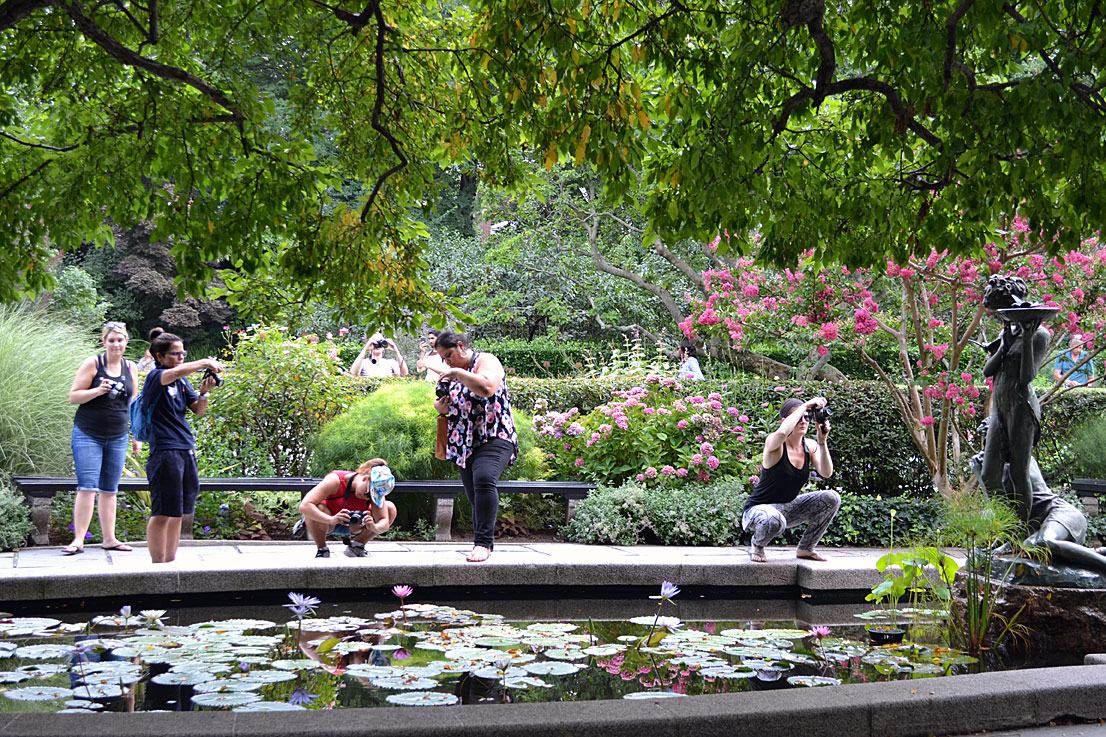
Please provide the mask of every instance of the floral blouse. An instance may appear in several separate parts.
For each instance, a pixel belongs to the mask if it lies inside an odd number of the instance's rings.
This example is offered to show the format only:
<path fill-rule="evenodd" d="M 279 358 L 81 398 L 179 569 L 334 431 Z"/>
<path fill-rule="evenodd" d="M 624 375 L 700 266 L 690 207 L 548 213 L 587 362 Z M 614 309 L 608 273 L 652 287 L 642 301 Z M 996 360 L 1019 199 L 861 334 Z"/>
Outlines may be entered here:
<path fill-rule="evenodd" d="M 486 398 L 479 396 L 459 381 L 452 381 L 450 389 L 450 404 L 447 415 L 449 429 L 446 458 L 453 461 L 461 468 L 465 468 L 469 457 L 476 447 L 496 438 L 510 442 L 515 447 L 508 464 L 513 464 L 517 456 L 518 439 L 508 396 L 505 376 L 494 395 Z M 473 369 L 480 353 L 474 353 L 468 370 Z"/>

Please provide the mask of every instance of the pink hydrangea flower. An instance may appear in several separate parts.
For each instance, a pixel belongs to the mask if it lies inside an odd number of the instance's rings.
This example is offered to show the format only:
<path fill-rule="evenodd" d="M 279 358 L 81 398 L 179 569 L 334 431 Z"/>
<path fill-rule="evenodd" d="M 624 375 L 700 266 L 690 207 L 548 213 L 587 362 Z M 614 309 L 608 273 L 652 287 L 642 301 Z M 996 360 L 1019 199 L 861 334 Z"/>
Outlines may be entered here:
<path fill-rule="evenodd" d="M 676 469 L 676 477 L 681 478 L 686 477 L 688 473 L 687 469 L 683 467 L 679 467 L 681 468 Z"/>
<path fill-rule="evenodd" d="M 688 424 L 687 420 L 682 419 L 677 422 L 677 427 L 680 429 L 685 429 L 688 425 Z"/>
<path fill-rule="evenodd" d="M 706 463 L 707 467 L 713 470 L 717 469 L 720 464 L 720 460 L 715 456 L 711 455 L 711 456 L 707 458 Z"/>
<path fill-rule="evenodd" d="M 665 465 L 660 469 L 660 473 L 667 476 L 672 476 L 676 474 L 676 469 L 670 465 Z"/>
<path fill-rule="evenodd" d="M 658 473 L 657 469 L 651 466 L 646 469 L 644 476 L 649 479 L 653 479 L 657 477 Z"/>
<path fill-rule="evenodd" d="M 574 462 L 576 467 L 580 467 L 584 466 L 584 459 L 577 457 Z"/>
<path fill-rule="evenodd" d="M 700 447 L 700 453 L 704 455 L 710 455 L 714 453 L 714 448 L 711 443 L 707 442 L 703 442 Z"/>
<path fill-rule="evenodd" d="M 696 453 L 691 457 L 690 462 L 690 466 L 697 466 L 701 464 L 704 460 L 702 454 Z"/>
<path fill-rule="evenodd" d="M 635 476 L 635 480 L 639 482 L 641 482 L 645 481 L 645 475 L 640 473 Z"/>

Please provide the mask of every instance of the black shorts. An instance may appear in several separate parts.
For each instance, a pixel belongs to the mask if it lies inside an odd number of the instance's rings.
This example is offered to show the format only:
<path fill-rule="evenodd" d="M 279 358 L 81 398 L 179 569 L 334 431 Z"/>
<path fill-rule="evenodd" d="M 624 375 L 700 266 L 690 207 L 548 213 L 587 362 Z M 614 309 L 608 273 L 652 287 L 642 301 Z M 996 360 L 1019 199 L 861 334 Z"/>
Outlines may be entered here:
<path fill-rule="evenodd" d="M 185 514 L 193 514 L 199 490 L 198 469 L 194 450 L 157 450 L 150 454 L 146 464 L 146 470 L 151 498 L 151 516 L 181 517 Z"/>

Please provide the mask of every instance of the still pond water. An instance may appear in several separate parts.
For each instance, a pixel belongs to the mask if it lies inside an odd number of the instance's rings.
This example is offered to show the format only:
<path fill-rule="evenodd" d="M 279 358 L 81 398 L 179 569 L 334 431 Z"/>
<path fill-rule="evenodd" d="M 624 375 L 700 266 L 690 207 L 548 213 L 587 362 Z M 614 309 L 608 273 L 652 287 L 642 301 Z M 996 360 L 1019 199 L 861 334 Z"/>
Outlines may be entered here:
<path fill-rule="evenodd" d="M 868 643 L 861 620 L 844 626 L 814 627 L 779 621 L 681 621 L 678 601 L 626 602 L 625 618 L 596 620 L 581 616 L 554 622 L 429 603 L 408 603 L 396 609 L 380 603 L 326 604 L 301 599 L 283 606 L 249 607 L 244 617 L 197 619 L 210 611 L 125 610 L 65 621 L 48 617 L 0 617 L 0 712 L 179 710 L 227 709 L 253 711 L 381 707 L 446 706 L 461 703 L 571 701 L 600 699 L 677 698 L 688 695 L 770 689 L 829 687 L 843 683 L 926 677 L 966 671 L 975 660 L 942 645 L 940 626 L 918 627 L 910 633 L 916 644 L 877 647 Z M 224 606 L 218 617 L 235 610 Z"/>

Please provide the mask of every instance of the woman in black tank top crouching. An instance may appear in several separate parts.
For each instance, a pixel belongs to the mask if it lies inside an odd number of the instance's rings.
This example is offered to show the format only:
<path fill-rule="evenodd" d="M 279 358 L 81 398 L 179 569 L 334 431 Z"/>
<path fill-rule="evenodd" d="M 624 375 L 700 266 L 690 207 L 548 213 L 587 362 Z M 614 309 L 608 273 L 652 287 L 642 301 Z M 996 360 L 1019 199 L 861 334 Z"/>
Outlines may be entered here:
<path fill-rule="evenodd" d="M 817 426 L 817 443 L 807 443 L 805 436 L 811 422 L 811 411 L 824 408 L 828 401 L 821 396 L 805 401 L 793 398 L 785 401 L 780 409 L 781 422 L 779 428 L 766 438 L 762 459 L 762 471 L 756 487 L 745 503 L 742 518 L 742 529 L 753 532 L 749 555 L 754 562 L 766 562 L 765 546 L 783 530 L 804 523 L 809 523 L 796 551 L 797 558 L 819 561 L 827 560 L 814 550 L 839 509 L 841 501 L 837 491 L 819 490 L 800 495 L 802 489 L 809 480 L 811 465 L 823 479 L 833 475 L 833 463 L 827 444 L 830 427 L 829 419 Z"/>

